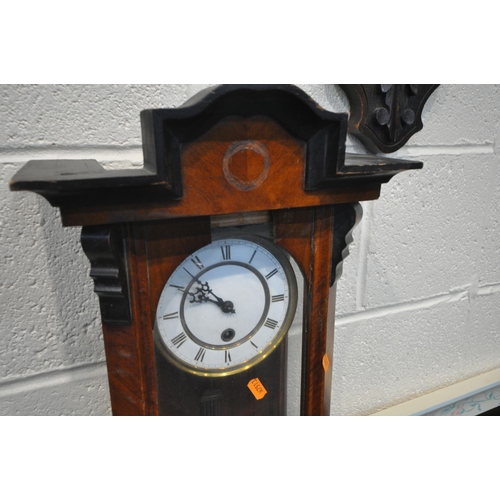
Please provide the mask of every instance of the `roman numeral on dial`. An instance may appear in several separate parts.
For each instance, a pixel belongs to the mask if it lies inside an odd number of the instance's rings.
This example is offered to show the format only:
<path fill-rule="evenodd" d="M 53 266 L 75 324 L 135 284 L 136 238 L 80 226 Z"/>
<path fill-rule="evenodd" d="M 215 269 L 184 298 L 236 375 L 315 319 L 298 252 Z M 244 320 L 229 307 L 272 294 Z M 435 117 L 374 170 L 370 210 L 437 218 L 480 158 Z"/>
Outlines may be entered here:
<path fill-rule="evenodd" d="M 203 264 L 199 258 L 200 257 L 196 257 L 193 259 L 190 260 L 201 270 L 204 269 L 204 265 Z"/>
<path fill-rule="evenodd" d="M 266 279 L 268 280 L 279 272 L 277 271 L 279 270 L 275 269 L 272 271 L 267 275 L 266 274 Z"/>
<path fill-rule="evenodd" d="M 278 295 L 272 296 L 272 301 L 273 303 L 278 302 L 284 301 L 284 295 L 282 294 L 280 295 Z"/>
<path fill-rule="evenodd" d="M 178 348 L 182 346 L 184 344 L 187 339 L 187 335 L 183 332 L 182 333 L 172 339 L 172 343 Z"/>
<path fill-rule="evenodd" d="M 175 312 L 163 316 L 163 320 L 177 319 L 179 316 L 179 312 Z"/>
<path fill-rule="evenodd" d="M 223 260 L 230 260 L 231 258 L 231 247 L 228 245 L 221 247 L 222 256 Z"/>
<path fill-rule="evenodd" d="M 202 348 L 200 348 L 196 356 L 195 357 L 195 361 L 202 362 L 203 362 L 206 351 L 206 349 Z"/>
<path fill-rule="evenodd" d="M 265 327 L 273 329 L 278 325 L 278 321 L 276 321 L 270 318 L 268 318 L 264 324 Z"/>
<path fill-rule="evenodd" d="M 229 351 L 225 351 L 225 361 L 226 363 L 230 363 L 232 360 L 231 361 L 231 356 Z"/>
<path fill-rule="evenodd" d="M 257 250 L 254 250 L 254 251 L 251 258 L 249 262 L 249 264 L 251 264 L 256 254 Z"/>
<path fill-rule="evenodd" d="M 194 278 L 194 275 L 190 272 L 189 271 L 189 270 L 184 267 L 183 266 L 184 271 L 188 274 L 193 278 Z"/>

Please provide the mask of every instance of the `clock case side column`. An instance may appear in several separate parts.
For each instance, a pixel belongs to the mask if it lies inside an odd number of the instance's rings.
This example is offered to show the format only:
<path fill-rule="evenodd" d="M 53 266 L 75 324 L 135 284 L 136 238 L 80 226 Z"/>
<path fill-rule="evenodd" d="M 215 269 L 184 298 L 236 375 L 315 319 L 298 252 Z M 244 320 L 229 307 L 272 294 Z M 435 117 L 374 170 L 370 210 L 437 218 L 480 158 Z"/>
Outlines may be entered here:
<path fill-rule="evenodd" d="M 309 416 L 329 415 L 332 385 L 332 369 L 335 317 L 336 283 L 342 273 L 342 261 L 348 254 L 347 246 L 352 242 L 352 231 L 362 217 L 361 205 L 354 203 L 284 211 L 280 211 L 275 214 L 275 240 L 292 255 L 300 266 L 304 274 L 305 285 L 304 326 L 301 401 L 301 414 Z"/>
<path fill-rule="evenodd" d="M 146 244 L 143 225 L 138 224 L 112 224 L 100 226 L 88 226 L 82 228 L 82 246 L 91 264 L 90 276 L 94 279 L 96 292 L 99 297 L 112 412 L 116 416 L 145 416 L 158 414 L 157 401 L 156 380 L 154 368 L 154 353 L 151 335 L 147 333 L 152 331 L 149 309 L 144 306 L 148 301 L 148 283 L 146 259 Z M 120 307 L 113 307 L 113 302 L 118 302 Z"/>

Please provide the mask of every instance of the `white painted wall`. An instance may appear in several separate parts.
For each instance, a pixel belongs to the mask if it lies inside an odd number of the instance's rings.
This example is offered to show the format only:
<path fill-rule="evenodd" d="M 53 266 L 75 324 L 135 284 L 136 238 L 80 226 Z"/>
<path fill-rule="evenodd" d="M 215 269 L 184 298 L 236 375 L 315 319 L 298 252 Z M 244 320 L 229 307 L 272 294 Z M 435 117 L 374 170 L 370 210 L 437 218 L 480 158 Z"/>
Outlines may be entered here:
<path fill-rule="evenodd" d="M 363 204 L 365 216 L 356 233 L 339 287 L 332 402 L 332 415 L 366 415 L 493 369 L 500 367 L 500 251 L 499 86 L 442 85 L 430 98 L 423 114 L 424 128 L 397 156 L 424 160 L 424 170 L 401 174 L 383 187 L 381 199 Z M 59 213 L 42 198 L 32 193 L 10 193 L 8 180 L 29 159 L 60 158 L 93 158 L 102 162 L 142 162 L 139 113 L 143 108 L 177 106 L 206 85 L 144 85 L 0 86 L 0 415 L 108 415 L 110 410 L 99 312 L 88 263 L 79 245 L 79 228 L 61 228 Z M 299 85 L 328 110 L 347 113 L 349 104 L 339 88 L 333 85 Z M 355 139 L 347 143 L 350 152 L 365 152 Z"/>

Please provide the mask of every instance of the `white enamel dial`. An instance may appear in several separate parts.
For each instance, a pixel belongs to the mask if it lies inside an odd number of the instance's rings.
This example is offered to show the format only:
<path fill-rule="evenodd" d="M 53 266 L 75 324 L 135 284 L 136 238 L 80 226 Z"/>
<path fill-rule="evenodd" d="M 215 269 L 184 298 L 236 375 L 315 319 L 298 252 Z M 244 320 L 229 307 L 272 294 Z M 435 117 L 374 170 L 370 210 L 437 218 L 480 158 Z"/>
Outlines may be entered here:
<path fill-rule="evenodd" d="M 157 342 L 163 353 L 175 364 L 183 369 L 199 375 L 222 376 L 241 371 L 259 362 L 279 344 L 290 325 L 296 308 L 297 292 L 295 277 L 288 261 L 280 249 L 264 240 L 236 238 L 216 241 L 192 254 L 176 269 L 164 287 L 158 304 L 155 328 Z"/>

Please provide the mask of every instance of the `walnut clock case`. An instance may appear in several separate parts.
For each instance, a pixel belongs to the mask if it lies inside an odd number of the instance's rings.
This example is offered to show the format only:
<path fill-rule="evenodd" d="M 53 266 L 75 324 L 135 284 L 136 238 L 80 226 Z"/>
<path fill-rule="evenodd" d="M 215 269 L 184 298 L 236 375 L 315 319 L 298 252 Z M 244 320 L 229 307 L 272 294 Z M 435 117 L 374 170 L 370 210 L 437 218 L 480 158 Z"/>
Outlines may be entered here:
<path fill-rule="evenodd" d="M 345 154 L 348 115 L 326 111 L 301 90 L 291 85 L 225 85 L 204 90 L 179 108 L 144 110 L 141 115 L 145 167 L 139 169 L 107 170 L 94 160 L 29 161 L 11 180 L 11 190 L 30 190 L 45 196 L 52 205 L 59 207 L 64 226 L 82 226 L 82 246 L 91 263 L 91 274 L 100 303 L 113 415 L 284 415 L 289 413 L 291 367 L 299 366 L 297 407 L 302 415 L 329 415 L 336 285 L 353 228 L 361 216 L 359 201 L 377 199 L 382 185 L 399 172 L 423 167 L 421 163 L 371 156 Z M 290 327 L 299 318 L 300 349 L 290 349 Z M 356 86 L 356 90 L 370 87 L 368 95 L 378 95 L 376 86 Z M 303 289 L 299 296 L 298 281 Z"/>

